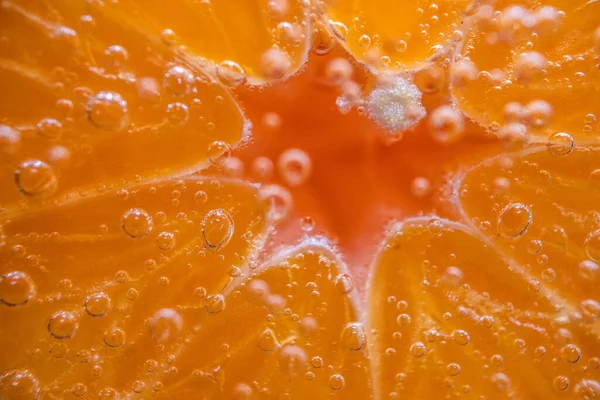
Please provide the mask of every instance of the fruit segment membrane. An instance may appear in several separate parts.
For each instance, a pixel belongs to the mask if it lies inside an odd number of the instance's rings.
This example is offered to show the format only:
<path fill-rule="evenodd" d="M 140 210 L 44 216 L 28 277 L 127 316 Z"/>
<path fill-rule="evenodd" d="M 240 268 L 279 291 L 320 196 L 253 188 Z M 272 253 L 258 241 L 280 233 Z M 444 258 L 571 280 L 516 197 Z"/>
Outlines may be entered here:
<path fill-rule="evenodd" d="M 0 309 L 0 400 L 117 399 L 279 400 L 314 399 L 600 399 L 600 105 L 600 7 L 596 1 L 420 0 L 1 0 L 0 5 Z"/>

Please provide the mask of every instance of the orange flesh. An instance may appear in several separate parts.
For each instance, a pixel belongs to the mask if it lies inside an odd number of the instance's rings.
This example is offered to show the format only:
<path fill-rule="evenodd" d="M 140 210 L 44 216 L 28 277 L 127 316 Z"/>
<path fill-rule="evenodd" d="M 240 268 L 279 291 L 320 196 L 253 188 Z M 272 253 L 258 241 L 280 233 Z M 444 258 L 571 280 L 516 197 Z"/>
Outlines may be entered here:
<path fill-rule="evenodd" d="M 0 113 L 0 399 L 150 398 L 167 399 L 393 399 L 600 398 L 600 213 L 600 166 L 596 146 L 599 42 L 597 3 L 527 3 L 526 11 L 506 11 L 513 3 L 338 1 L 263 0 L 259 1 L 7 1 L 0 3 L 0 81 L 5 89 Z M 505 106 L 512 101 L 525 106 L 536 99 L 549 103 L 552 115 L 543 126 L 533 126 L 530 115 L 507 116 Z M 540 71 L 517 67 L 515 60 L 525 51 L 541 52 L 548 62 Z M 544 6 L 554 7 L 535 22 L 528 20 Z M 464 77 L 466 61 L 474 63 L 477 75 Z M 502 19 L 516 15 L 526 19 L 502 25 Z M 518 74 L 535 74 L 530 80 L 515 79 Z"/>

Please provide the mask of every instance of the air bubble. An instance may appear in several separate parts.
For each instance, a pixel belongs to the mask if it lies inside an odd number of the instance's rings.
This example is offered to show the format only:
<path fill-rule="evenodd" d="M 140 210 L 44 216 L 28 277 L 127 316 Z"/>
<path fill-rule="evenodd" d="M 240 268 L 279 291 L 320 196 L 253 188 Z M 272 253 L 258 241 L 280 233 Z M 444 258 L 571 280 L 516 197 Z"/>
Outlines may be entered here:
<path fill-rule="evenodd" d="M 305 371 L 308 365 L 308 359 L 305 351 L 300 347 L 296 345 L 287 345 L 283 347 L 280 353 L 279 361 L 279 365 L 281 369 L 288 377 L 293 378 L 297 376 L 302 372 Z"/>
<path fill-rule="evenodd" d="M 108 346 L 112 348 L 117 348 L 123 346 L 125 343 L 126 336 L 123 329 L 116 327 L 114 327 L 105 332 L 104 337 L 104 343 Z"/>
<path fill-rule="evenodd" d="M 562 348 L 561 352 L 563 359 L 569 363 L 576 363 L 580 360 L 581 356 L 581 351 L 576 345 L 572 344 L 568 344 Z"/>
<path fill-rule="evenodd" d="M 26 195 L 44 197 L 54 194 L 58 186 L 58 181 L 54 172 L 51 166 L 44 162 L 39 160 L 28 160 L 19 165 L 15 172 L 15 183 L 20 192 Z"/>
<path fill-rule="evenodd" d="M 350 293 L 354 288 L 354 284 L 352 279 L 350 275 L 343 273 L 336 276 L 334 284 L 339 293 L 344 294 Z"/>
<path fill-rule="evenodd" d="M 211 314 L 217 314 L 221 312 L 225 309 L 225 297 L 221 294 L 213 294 L 215 295 L 210 295 L 206 297 L 205 301 L 204 306 L 207 312 Z"/>
<path fill-rule="evenodd" d="M 172 340 L 176 338 L 183 328 L 183 319 L 179 313 L 175 310 L 170 308 L 163 308 L 156 312 L 151 319 L 150 328 L 153 340 L 157 342 L 163 342 Z"/>
<path fill-rule="evenodd" d="M 68 339 L 72 338 L 75 334 L 78 328 L 78 323 L 76 315 L 74 313 L 66 311 L 58 311 L 53 314 L 48 323 L 48 331 L 52 337 L 59 339 Z"/>
<path fill-rule="evenodd" d="M 329 380 L 329 384 L 332 389 L 338 391 L 336 390 L 341 390 L 344 386 L 345 385 L 345 381 L 344 377 L 340 374 L 334 374 L 330 376 Z"/>
<path fill-rule="evenodd" d="M 170 69 L 166 72 L 164 79 L 164 85 L 167 91 L 172 94 L 178 96 L 182 96 L 189 93 L 191 91 L 194 81 L 194 75 L 186 68 L 179 66 L 175 66 Z"/>
<path fill-rule="evenodd" d="M 0 279 L 0 302 L 8 306 L 19 306 L 24 305 L 35 296 L 36 292 L 35 284 L 29 275 L 23 272 L 18 271 L 15 271 L 4 274 Z"/>
<path fill-rule="evenodd" d="M 278 344 L 275 335 L 272 330 L 266 329 L 259 335 L 258 342 L 258 347 L 262 350 L 266 352 L 272 352 L 277 348 Z"/>
<path fill-rule="evenodd" d="M 124 213 L 122 219 L 122 227 L 125 233 L 133 238 L 139 238 L 143 237 L 147 235 L 151 232 L 153 223 L 152 218 L 147 212 L 141 209 L 137 208 L 132 208 Z"/>
<path fill-rule="evenodd" d="M 345 326 L 341 334 L 341 343 L 349 350 L 354 351 L 358 351 L 364 348 L 366 344 L 366 333 L 362 324 L 358 323 L 351 323 Z"/>
<path fill-rule="evenodd" d="M 41 391 L 39 380 L 36 377 L 32 372 L 26 369 L 16 369 L 12 370 L 4 371 L 0 377 L 0 398 L 8 400 L 31 400 L 38 399 Z"/>
<path fill-rule="evenodd" d="M 61 137 L 63 131 L 63 127 L 62 123 L 55 119 L 51 118 L 46 118 L 39 121 L 37 125 L 37 133 L 41 136 L 48 139 L 55 140 Z"/>
<path fill-rule="evenodd" d="M 234 230 L 234 221 L 230 214 L 225 209 L 216 209 L 208 212 L 201 222 L 202 235 L 203 237 L 205 246 L 210 249 L 218 250 L 224 247 L 231 240 Z"/>
<path fill-rule="evenodd" d="M 550 154 L 554 156 L 562 156 L 570 154 L 573 150 L 575 146 L 574 138 L 567 133 L 562 132 L 558 132 L 551 135 L 547 144 L 547 149 Z"/>
<path fill-rule="evenodd" d="M 421 342 L 416 342 L 411 345 L 410 350 L 411 354 L 415 357 L 419 358 L 425 355 L 426 349 L 426 345 Z"/>
<path fill-rule="evenodd" d="M 213 141 L 209 146 L 207 152 L 207 156 L 210 163 L 214 166 L 221 166 L 225 159 L 231 156 L 231 149 L 230 145 L 226 142 L 222 141 Z"/>
<path fill-rule="evenodd" d="M 103 317 L 109 310 L 111 305 L 111 301 L 109 297 L 106 293 L 102 292 L 98 292 L 90 295 L 86 297 L 84 304 L 84 308 L 87 313 L 91 316 L 96 318 Z"/>
<path fill-rule="evenodd" d="M 175 245 L 175 236 L 173 233 L 169 232 L 163 232 L 159 233 L 156 239 L 156 243 L 159 249 L 164 250 L 168 250 L 172 249 Z"/>
<path fill-rule="evenodd" d="M 100 92 L 90 100 L 87 106 L 87 116 L 90 122 L 100 129 L 109 130 L 119 130 L 126 126 L 128 114 L 127 102 L 123 99 L 119 93 L 107 91 Z"/>
<path fill-rule="evenodd" d="M 532 221 L 532 213 L 529 207 L 523 203 L 515 202 L 507 205 L 500 213 L 498 220 L 498 235 L 505 238 L 513 239 L 521 236 L 526 233 Z"/>
<path fill-rule="evenodd" d="M 189 117 L 189 111 L 188 107 L 184 104 L 179 102 L 174 102 L 169 104 L 168 105 L 166 111 L 167 119 L 170 124 L 175 125 L 183 125 L 188 121 Z"/>
<path fill-rule="evenodd" d="M 280 185 L 273 184 L 264 186 L 260 190 L 259 195 L 261 200 L 267 207 L 269 220 L 274 223 L 278 223 L 288 218 L 291 213 L 293 206 L 292 197 L 289 191 Z"/>
<path fill-rule="evenodd" d="M 430 133 L 433 139 L 439 143 L 444 144 L 448 144 L 455 143 L 463 137 L 465 129 L 464 117 L 460 111 L 450 106 L 445 105 L 436 108 L 431 114 L 429 118 Z"/>
<path fill-rule="evenodd" d="M 278 169 L 282 178 L 288 186 L 293 187 L 299 186 L 306 182 L 310 175 L 312 170 L 312 162 L 310 156 L 302 150 L 298 149 L 288 149 L 281 154 L 278 161 Z"/>

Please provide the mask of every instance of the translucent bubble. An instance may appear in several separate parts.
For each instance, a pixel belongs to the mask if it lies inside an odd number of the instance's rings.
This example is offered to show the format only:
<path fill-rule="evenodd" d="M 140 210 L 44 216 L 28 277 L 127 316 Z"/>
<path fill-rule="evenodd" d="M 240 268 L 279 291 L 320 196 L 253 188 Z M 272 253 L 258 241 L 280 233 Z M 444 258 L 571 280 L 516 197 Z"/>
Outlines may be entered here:
<path fill-rule="evenodd" d="M 136 84 L 136 91 L 139 98 L 147 102 L 154 103 L 158 102 L 161 97 L 161 88 L 159 82 L 155 78 L 149 77 L 142 77 L 137 79 Z"/>
<path fill-rule="evenodd" d="M 354 288 L 354 283 L 350 275 L 343 273 L 336 276 L 334 284 L 339 293 L 344 294 L 350 293 Z"/>
<path fill-rule="evenodd" d="M 422 198 L 426 196 L 430 193 L 431 189 L 431 185 L 430 181 L 426 178 L 422 177 L 417 177 L 412 180 L 410 190 L 411 188 L 411 194 L 417 198 Z"/>
<path fill-rule="evenodd" d="M 15 173 L 15 183 L 20 192 L 29 196 L 51 196 L 57 189 L 58 185 L 58 181 L 52 167 L 43 161 L 37 160 L 29 160 L 20 164 Z"/>
<path fill-rule="evenodd" d="M 325 72 L 325 79 L 330 83 L 334 85 L 339 85 L 350 80 L 352 76 L 353 72 L 353 68 L 350 62 L 344 58 L 338 57 L 329 62 L 326 67 Z"/>
<path fill-rule="evenodd" d="M 568 344 L 562 348 L 561 351 L 562 358 L 569 363 L 576 363 L 580 360 L 581 356 L 581 350 L 576 345 L 572 344 Z"/>
<path fill-rule="evenodd" d="M 476 79 L 479 72 L 476 66 L 472 61 L 466 60 L 460 60 L 452 65 L 451 74 L 451 82 L 454 87 L 461 87 L 465 86 Z"/>
<path fill-rule="evenodd" d="M 470 339 L 470 335 L 466 331 L 462 330 L 455 330 L 453 333 L 453 341 L 459 345 L 465 345 L 469 343 Z"/>
<path fill-rule="evenodd" d="M 172 249 L 175 245 L 175 236 L 173 233 L 169 232 L 162 232 L 160 233 L 159 233 L 156 239 L 156 243 L 160 250 L 168 250 Z"/>
<path fill-rule="evenodd" d="M 274 223 L 278 223 L 288 218 L 291 213 L 293 206 L 292 197 L 289 191 L 280 185 L 273 184 L 271 185 L 266 185 L 261 188 L 259 193 L 260 199 L 268 208 L 268 219 Z"/>
<path fill-rule="evenodd" d="M 59 145 L 54 145 L 48 149 L 46 158 L 51 165 L 55 167 L 65 167 L 69 165 L 71 160 L 72 155 L 70 150 L 63 146 Z"/>
<path fill-rule="evenodd" d="M 138 208 L 132 208 L 127 211 L 123 214 L 122 221 L 122 227 L 126 234 L 133 238 L 139 238 L 143 237 L 147 235 L 151 232 L 153 223 L 152 218 L 147 212 L 142 209 Z"/>
<path fill-rule="evenodd" d="M 63 131 L 63 127 L 62 123 L 55 119 L 51 118 L 46 118 L 39 121 L 37 125 L 37 133 L 41 136 L 45 138 L 53 140 L 57 139 L 61 136 Z"/>
<path fill-rule="evenodd" d="M 167 119 L 172 125 L 181 125 L 185 124 L 188 120 L 189 116 L 189 111 L 188 107 L 184 104 L 179 102 L 175 102 L 168 104 L 166 111 Z"/>
<path fill-rule="evenodd" d="M 575 385 L 575 393 L 579 399 L 585 400 L 597 398 L 600 394 L 600 382 L 590 379 L 583 379 Z"/>
<path fill-rule="evenodd" d="M 214 166 L 221 166 L 225 159 L 231 156 L 231 149 L 230 145 L 226 142 L 222 141 L 213 141 L 209 146 L 207 152 L 207 156 L 210 163 Z"/>
<path fill-rule="evenodd" d="M 23 272 L 18 271 L 14 271 L 5 274 L 0 279 L 0 302 L 8 306 L 18 306 L 26 304 L 31 299 L 35 296 L 36 292 L 35 284 L 29 275 Z"/>
<path fill-rule="evenodd" d="M 464 116 L 460 111 L 450 106 L 445 105 L 436 108 L 429 116 L 430 133 L 433 139 L 442 144 L 448 144 L 453 143 L 461 139 L 464 135 L 465 127 Z"/>
<path fill-rule="evenodd" d="M 527 104 L 524 111 L 525 115 L 524 114 L 525 119 L 530 126 L 537 128 L 541 128 L 549 124 L 553 113 L 552 106 L 548 102 L 541 100 L 534 100 Z"/>
<path fill-rule="evenodd" d="M 233 235 L 234 231 L 234 221 L 230 214 L 225 209 L 216 209 L 208 212 L 201 222 L 202 235 L 204 240 L 204 243 L 207 248 L 217 250 L 223 248 L 229 242 Z"/>
<path fill-rule="evenodd" d="M 324 364 L 324 362 L 322 358 L 318 356 L 316 356 L 311 359 L 311 366 L 314 368 L 322 368 Z"/>
<path fill-rule="evenodd" d="M 437 218 L 433 218 L 427 222 L 427 230 L 431 233 L 435 235 L 437 235 L 441 234 L 443 230 L 443 226 L 442 222 L 438 219 Z"/>
<path fill-rule="evenodd" d="M 273 163 L 269 158 L 265 157 L 257 157 L 252 161 L 251 168 L 253 175 L 258 181 L 265 182 L 269 181 L 272 177 L 274 168 Z"/>
<path fill-rule="evenodd" d="M 258 342 L 258 347 L 262 350 L 267 352 L 271 352 L 277 348 L 278 344 L 275 335 L 272 330 L 266 329 L 259 335 Z"/>
<path fill-rule="evenodd" d="M 122 68 L 126 63 L 129 57 L 127 50 L 123 47 L 119 45 L 111 45 L 104 52 L 107 65 L 113 68 Z"/>
<path fill-rule="evenodd" d="M 125 127 L 127 122 L 128 114 L 127 102 L 123 99 L 119 93 L 108 91 L 102 91 L 88 101 L 87 110 L 87 114 L 88 120 L 98 128 L 106 130 L 119 130 Z"/>
<path fill-rule="evenodd" d="M 532 221 L 532 213 L 529 207 L 523 203 L 513 202 L 504 207 L 500 213 L 498 220 L 498 235 L 505 238 L 513 239 L 521 236 L 526 233 Z"/>
<path fill-rule="evenodd" d="M 600 169 L 597 169 L 590 172 L 589 179 L 591 186 L 596 189 L 600 189 Z"/>
<path fill-rule="evenodd" d="M 329 33 L 329 30 L 326 25 L 322 22 L 318 22 L 314 24 L 312 34 L 312 38 L 311 49 L 315 54 L 320 55 L 325 55 L 329 53 L 333 48 L 335 44 L 335 40 L 333 36 Z"/>
<path fill-rule="evenodd" d="M 456 363 L 451 363 L 446 366 L 446 370 L 449 376 L 455 376 L 459 374 L 460 372 L 460 365 Z"/>
<path fill-rule="evenodd" d="M 175 339 L 179 334 L 183 328 L 183 319 L 179 313 L 175 310 L 170 308 L 163 308 L 156 312 L 151 319 L 150 328 L 153 340 L 159 342 L 163 342 Z"/>
<path fill-rule="evenodd" d="M 366 344 L 366 333 L 362 324 L 358 323 L 350 323 L 343 328 L 341 335 L 341 342 L 344 346 L 346 348 L 352 351 L 358 351 L 364 348 Z"/>
<path fill-rule="evenodd" d="M 586 253 L 592 260 L 596 262 L 600 262 L 600 230 L 597 230 L 590 233 L 585 240 L 584 246 Z"/>
<path fill-rule="evenodd" d="M 590 260 L 583 260 L 579 265 L 579 274 L 581 278 L 588 282 L 594 282 L 598 274 L 598 269 L 599 269 L 598 265 L 594 262 Z"/>
<path fill-rule="evenodd" d="M 432 64 L 417 71 L 416 71 L 413 79 L 416 86 L 424 93 L 431 94 L 439 92 L 443 89 L 445 82 L 445 72 L 443 68 L 438 65 Z"/>
<path fill-rule="evenodd" d="M 547 149 L 550 154 L 554 156 L 562 156 L 567 155 L 572 152 L 575 146 L 574 138 L 567 133 L 562 132 L 558 132 L 551 135 L 547 144 Z"/>
<path fill-rule="evenodd" d="M 399 315 L 398 316 L 396 320 L 396 321 L 399 326 L 406 326 L 410 325 L 411 321 L 411 318 L 409 314 L 403 313 Z"/>
<path fill-rule="evenodd" d="M 495 389 L 499 392 L 507 392 L 510 386 L 510 381 L 508 377 L 503 373 L 496 373 L 491 376 L 491 381 Z"/>
<path fill-rule="evenodd" d="M 260 63 L 262 72 L 264 76 L 270 79 L 278 79 L 284 77 L 290 70 L 292 65 L 292 61 L 289 55 L 283 50 L 276 48 L 271 48 L 262 54 Z"/>
<path fill-rule="evenodd" d="M 205 301 L 204 306 L 207 312 L 211 314 L 217 314 L 221 312 L 225 309 L 225 297 L 221 294 L 213 294 L 215 295 L 210 295 L 206 297 Z"/>
<path fill-rule="evenodd" d="M 514 74 L 516 79 L 523 82 L 526 82 L 534 79 L 540 77 L 542 73 L 548 65 L 546 58 L 541 54 L 537 52 L 527 52 L 517 55 L 514 66 Z"/>
<path fill-rule="evenodd" d="M 21 140 L 21 135 L 19 131 L 9 126 L 0 124 L 0 151 L 6 154 L 12 154 L 19 148 Z"/>
<path fill-rule="evenodd" d="M 301 372 L 305 371 L 308 365 L 308 359 L 305 351 L 299 346 L 290 344 L 283 347 L 280 353 L 279 361 L 279 365 L 283 373 L 284 373 L 291 378 L 298 376 Z"/>
<path fill-rule="evenodd" d="M 39 397 L 41 390 L 39 381 L 33 373 L 26 369 L 12 369 L 14 370 L 3 371 L 0 377 L 0 398 L 8 400 L 33 400 Z"/>
<path fill-rule="evenodd" d="M 316 223 L 314 219 L 310 216 L 305 216 L 300 219 L 300 226 L 302 230 L 303 231 L 308 233 L 313 231 L 315 227 Z"/>
<path fill-rule="evenodd" d="M 312 171 L 312 162 L 310 156 L 302 150 L 298 149 L 288 149 L 281 154 L 278 160 L 278 169 L 282 178 L 288 186 L 295 187 L 302 185 L 309 177 Z"/>
<path fill-rule="evenodd" d="M 101 389 L 98 393 L 98 400 L 120 400 L 120 396 L 118 392 L 114 389 L 109 387 Z"/>
<path fill-rule="evenodd" d="M 86 297 L 84 304 L 84 308 L 89 315 L 96 318 L 103 317 L 109 310 L 111 305 L 111 301 L 109 296 L 104 292 L 98 292 L 90 295 Z"/>
<path fill-rule="evenodd" d="M 164 81 L 164 85 L 167 91 L 174 95 L 181 96 L 187 94 L 191 91 L 194 81 L 194 75 L 186 68 L 179 66 L 175 66 L 169 69 L 165 75 Z"/>
<path fill-rule="evenodd" d="M 450 266 L 444 272 L 443 279 L 446 284 L 451 287 L 458 288 L 462 282 L 463 278 L 463 273 L 458 267 Z"/>
<path fill-rule="evenodd" d="M 142 393 L 146 388 L 145 382 L 137 380 L 139 381 L 135 381 L 132 385 L 132 389 L 134 393 Z"/>
<path fill-rule="evenodd" d="M 247 79 L 245 72 L 241 66 L 233 61 L 226 60 L 217 65 L 217 75 L 223 84 L 229 86 L 234 87 L 242 85 L 246 83 Z"/>
<path fill-rule="evenodd" d="M 72 338 L 75 334 L 78 328 L 78 322 L 77 317 L 74 313 L 66 311 L 58 311 L 53 314 L 50 319 L 47 326 L 49 334 L 53 337 L 59 339 L 68 339 Z"/>
<path fill-rule="evenodd" d="M 426 349 L 426 345 L 421 342 L 416 342 L 411 345 L 410 350 L 410 351 L 413 356 L 418 358 L 423 356 L 424 354 L 425 356 Z"/>
<path fill-rule="evenodd" d="M 360 36 L 358 42 L 360 47 L 365 48 L 366 48 L 370 47 L 371 43 L 371 37 L 368 35 L 364 34 Z"/>
<path fill-rule="evenodd" d="M 104 333 L 104 343 L 108 346 L 114 348 L 122 347 L 125 343 L 126 337 L 125 333 L 123 329 L 117 327 L 113 327 Z"/>
<path fill-rule="evenodd" d="M 252 394 L 253 392 L 251 387 L 246 384 L 240 383 L 234 387 L 233 392 L 233 399 L 238 400 L 249 400 L 252 398 Z"/>
<path fill-rule="evenodd" d="M 329 379 L 329 383 L 330 387 L 334 390 L 340 390 L 344 387 L 345 383 L 345 379 L 344 379 L 343 375 L 339 374 L 332 374 Z"/>
<path fill-rule="evenodd" d="M 71 390 L 71 393 L 76 397 L 80 397 L 84 396 L 87 392 L 87 386 L 84 384 L 80 382 L 74 384 Z"/>

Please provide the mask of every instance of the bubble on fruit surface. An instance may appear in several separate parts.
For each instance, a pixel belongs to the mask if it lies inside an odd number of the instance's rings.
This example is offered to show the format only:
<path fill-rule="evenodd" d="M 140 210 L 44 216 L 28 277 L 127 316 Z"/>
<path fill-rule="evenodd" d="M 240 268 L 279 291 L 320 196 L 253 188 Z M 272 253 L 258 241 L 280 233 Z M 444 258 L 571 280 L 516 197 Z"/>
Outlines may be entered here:
<path fill-rule="evenodd" d="M 459 345 L 463 346 L 468 344 L 470 340 L 470 336 L 469 333 L 463 330 L 455 330 L 452 335 L 453 337 L 454 342 Z"/>
<path fill-rule="evenodd" d="M 305 151 L 298 149 L 288 149 L 279 156 L 278 163 L 278 170 L 280 175 L 286 184 L 291 187 L 296 187 L 302 185 L 309 178 L 312 171 L 312 162 L 310 156 Z"/>
<path fill-rule="evenodd" d="M 19 131 L 7 125 L 0 124 L 0 151 L 6 154 L 12 154 L 20 147 L 21 139 L 21 135 Z"/>
<path fill-rule="evenodd" d="M 465 130 L 465 123 L 463 113 L 453 107 L 444 105 L 436 108 L 429 117 L 430 134 L 435 141 L 442 144 L 449 144 L 454 143 L 463 137 Z"/>
<path fill-rule="evenodd" d="M 498 218 L 498 235 L 502 237 L 512 239 L 517 238 L 525 234 L 532 222 L 533 216 L 530 208 L 525 204 L 518 202 L 509 203 L 509 204 L 502 209 Z"/>
<path fill-rule="evenodd" d="M 261 182 L 266 182 L 270 180 L 273 174 L 274 166 L 273 162 L 268 157 L 263 156 L 255 158 L 252 162 L 251 167 L 252 173 L 255 179 Z"/>
<path fill-rule="evenodd" d="M 209 314 L 217 314 L 221 312 L 225 309 L 225 297 L 221 294 L 213 294 L 215 295 L 210 295 L 206 297 L 205 301 L 204 306 L 206 310 Z"/>
<path fill-rule="evenodd" d="M 213 141 L 209 146 L 207 150 L 207 156 L 210 163 L 214 166 L 221 166 L 226 158 L 230 157 L 231 153 L 231 146 L 227 142 L 221 141 Z"/>
<path fill-rule="evenodd" d="M 0 398 L 8 400 L 16 399 L 23 400 L 33 400 L 38 398 L 41 392 L 40 382 L 34 374 L 29 369 L 12 369 L 14 370 L 4 371 L 0 377 Z"/>
<path fill-rule="evenodd" d="M 599 268 L 598 264 L 590 260 L 585 260 L 579 263 L 578 268 L 579 275 L 584 281 L 589 282 L 595 282 L 598 275 Z"/>
<path fill-rule="evenodd" d="M 422 94 L 416 86 L 410 81 L 405 78 L 399 77 L 382 79 L 374 90 L 369 95 L 366 103 L 369 116 L 382 128 L 392 133 L 407 129 L 423 118 L 427 114 L 421 103 Z"/>
<path fill-rule="evenodd" d="M 217 75 L 223 84 L 233 87 L 239 86 L 245 84 L 247 80 L 247 77 L 244 70 L 240 65 L 233 61 L 225 60 L 217 65 Z"/>
<path fill-rule="evenodd" d="M 136 92 L 139 98 L 146 102 L 151 103 L 156 103 L 160 100 L 161 96 L 161 87 L 159 82 L 155 78 L 151 77 L 142 77 L 137 79 L 136 84 Z"/>
<path fill-rule="evenodd" d="M 234 221 L 230 214 L 225 209 L 216 209 L 208 212 L 201 222 L 201 228 L 205 246 L 210 249 L 218 250 L 224 247 L 232 238 L 234 231 Z"/>
<path fill-rule="evenodd" d="M 147 235 L 151 232 L 153 224 L 152 218 L 145 210 L 138 208 L 133 208 L 128 210 L 123 214 L 122 221 L 122 228 L 127 235 L 133 238 L 141 238 Z"/>
<path fill-rule="evenodd" d="M 183 319 L 179 313 L 175 310 L 170 308 L 164 308 L 157 311 L 156 312 L 151 319 L 150 325 L 150 329 L 153 340 L 157 342 L 163 342 L 175 339 L 183 329 Z"/>
<path fill-rule="evenodd" d="M 106 49 L 104 53 L 106 62 L 109 67 L 116 68 L 122 68 L 126 63 L 128 61 L 129 55 L 127 51 L 123 46 L 117 45 L 111 45 Z"/>
<path fill-rule="evenodd" d="M 569 363 L 577 363 L 581 358 L 581 350 L 576 345 L 572 344 L 568 344 L 561 349 L 561 354 L 563 359 Z"/>
<path fill-rule="evenodd" d="M 344 387 L 345 383 L 345 378 L 340 374 L 332 374 L 329 379 L 329 383 L 330 387 L 334 390 L 340 390 Z"/>
<path fill-rule="evenodd" d="M 104 334 L 103 342 L 109 347 L 114 348 L 122 347 L 125 343 L 126 337 L 125 331 L 118 327 L 114 327 L 107 330 Z"/>
<path fill-rule="evenodd" d="M 419 358 L 425 355 L 426 351 L 426 345 L 421 342 L 416 342 L 412 344 L 410 348 L 410 352 L 414 357 Z"/>
<path fill-rule="evenodd" d="M 270 79 L 278 79 L 283 77 L 290 71 L 292 64 L 290 56 L 284 51 L 278 48 L 272 48 L 262 53 L 260 60 L 260 66 L 264 76 Z"/>
<path fill-rule="evenodd" d="M 282 372 L 290 378 L 295 378 L 305 371 L 308 366 L 308 358 L 306 352 L 298 345 L 289 344 L 283 347 L 280 353 L 279 360 L 279 366 Z"/>
<path fill-rule="evenodd" d="M 584 248 L 589 258 L 596 262 L 600 262 L 600 230 L 597 230 L 590 233 L 586 238 L 584 244 Z"/>
<path fill-rule="evenodd" d="M 45 138 L 53 140 L 60 138 L 62 134 L 63 130 L 63 126 L 61 122 L 53 118 L 44 118 L 37 123 L 36 128 L 38 135 Z"/>
<path fill-rule="evenodd" d="M 366 344 L 366 333 L 364 328 L 361 323 L 349 323 L 343 328 L 341 335 L 341 343 L 349 350 L 354 351 L 358 351 L 364 348 Z"/>
<path fill-rule="evenodd" d="M 451 78 L 451 84 L 455 87 L 461 87 L 466 86 L 470 82 L 474 81 L 477 77 L 479 71 L 476 66 L 472 61 L 468 60 L 460 60 L 452 65 L 450 80 Z"/>
<path fill-rule="evenodd" d="M 515 60 L 514 71 L 515 78 L 519 81 L 524 82 L 528 82 L 541 76 L 548 64 L 548 62 L 544 56 L 537 52 L 526 52 L 518 55 Z"/>
<path fill-rule="evenodd" d="M 43 161 L 39 160 L 27 160 L 19 165 L 15 172 L 15 183 L 20 192 L 28 196 L 44 197 L 49 196 L 55 193 L 58 187 L 58 180 L 52 167 Z"/>
<path fill-rule="evenodd" d="M 550 154 L 554 156 L 562 156 L 570 154 L 573 150 L 575 146 L 574 138 L 570 134 L 563 132 L 557 132 L 550 136 L 549 141 L 547 144 L 547 149 Z"/>
<path fill-rule="evenodd" d="M 258 338 L 258 342 L 257 346 L 262 350 L 268 352 L 272 352 L 278 347 L 278 343 L 275 335 L 272 330 L 266 329 L 260 334 Z"/>
<path fill-rule="evenodd" d="M 335 279 L 334 284 L 338 292 L 342 294 L 346 294 L 351 292 L 354 288 L 354 283 L 351 276 L 349 274 L 343 273 L 338 275 L 337 275 Z"/>
<path fill-rule="evenodd" d="M 106 91 L 101 91 L 89 100 L 87 107 L 87 116 L 89 121 L 98 128 L 105 130 L 120 130 L 126 126 L 128 117 L 128 107 L 127 103 L 118 92 Z"/>
<path fill-rule="evenodd" d="M 413 196 L 417 198 L 422 198 L 427 196 L 431 191 L 431 183 L 427 178 L 423 177 L 415 177 L 411 182 L 410 189 Z"/>
<path fill-rule="evenodd" d="M 330 61 L 327 65 L 324 74 L 326 80 L 331 84 L 338 86 L 350 80 L 352 76 L 353 72 L 353 67 L 351 63 L 344 58 L 339 57 Z"/>
<path fill-rule="evenodd" d="M 183 125 L 188 121 L 189 117 L 189 111 L 188 107 L 184 104 L 180 102 L 174 102 L 167 105 L 166 114 L 168 122 L 173 125 Z"/>
<path fill-rule="evenodd" d="M 593 299 L 587 299 L 580 302 L 579 308 L 581 312 L 583 317 L 589 321 L 596 321 L 600 316 L 600 303 Z"/>
<path fill-rule="evenodd" d="M 84 396 L 87 392 L 87 387 L 84 383 L 78 382 L 73 385 L 71 389 L 71 393 L 76 397 L 80 397 Z"/>
<path fill-rule="evenodd" d="M 51 336 L 57 339 L 68 339 L 72 338 L 75 334 L 77 330 L 79 325 L 77 316 L 73 313 L 68 311 L 58 311 L 53 314 L 50 319 L 47 327 L 49 332 Z"/>
<path fill-rule="evenodd" d="M 36 287 L 31 277 L 27 273 L 19 271 L 13 271 L 5 274 L 0 277 L 0 302 L 5 305 L 10 306 L 19 306 L 24 305 L 36 295 Z"/>
<path fill-rule="evenodd" d="M 168 250 L 172 249 L 175 245 L 175 236 L 172 232 L 168 232 L 164 231 L 159 233 L 156 238 L 156 243 L 159 249 L 164 250 Z"/>
<path fill-rule="evenodd" d="M 293 206 L 292 194 L 286 189 L 280 185 L 272 184 L 261 187 L 259 194 L 260 201 L 267 206 L 268 212 L 267 217 L 274 223 L 278 223 L 288 218 L 291 213 Z"/>
<path fill-rule="evenodd" d="M 164 86 L 168 92 L 174 95 L 178 96 L 182 96 L 189 93 L 191 91 L 194 81 L 194 76 L 191 71 L 184 67 L 180 66 L 174 66 L 166 72 L 164 79 Z"/>
<path fill-rule="evenodd" d="M 585 400 L 597 398 L 600 394 L 600 382 L 590 379 L 583 379 L 575 385 L 575 393 L 579 399 Z"/>
<path fill-rule="evenodd" d="M 109 296 L 104 292 L 97 292 L 87 296 L 84 302 L 84 309 L 90 316 L 98 318 L 103 317 L 109 310 L 111 306 L 111 301 Z"/>
<path fill-rule="evenodd" d="M 506 392 L 509 390 L 510 386 L 510 380 L 506 374 L 498 372 L 493 374 L 490 379 L 492 384 L 496 391 L 501 392 Z"/>

